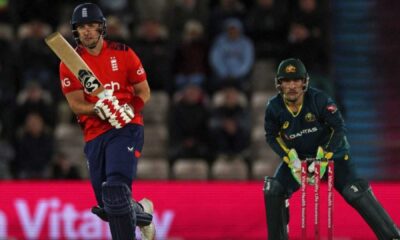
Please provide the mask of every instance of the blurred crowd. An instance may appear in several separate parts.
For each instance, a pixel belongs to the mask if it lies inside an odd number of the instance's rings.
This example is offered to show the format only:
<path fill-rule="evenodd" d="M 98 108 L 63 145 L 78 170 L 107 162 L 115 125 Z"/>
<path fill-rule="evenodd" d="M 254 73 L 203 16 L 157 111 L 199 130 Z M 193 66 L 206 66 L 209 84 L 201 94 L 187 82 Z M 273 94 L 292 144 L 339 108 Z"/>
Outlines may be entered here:
<path fill-rule="evenodd" d="M 217 158 L 232 165 L 238 157 L 246 163 L 245 179 L 252 178 L 249 174 L 255 156 L 251 146 L 255 126 L 253 106 L 255 93 L 275 93 L 274 72 L 277 63 L 284 58 L 291 57 L 300 58 L 307 67 L 312 79 L 312 83 L 332 93 L 332 89 L 329 85 L 330 67 L 329 0 L 254 0 L 250 1 L 230 0 L 98 0 L 93 2 L 101 7 L 107 19 L 107 39 L 119 41 L 127 44 L 138 54 L 145 68 L 153 95 L 164 95 L 167 102 L 162 123 L 167 131 L 164 156 L 167 162 L 168 171 L 180 171 L 173 166 L 182 159 L 204 159 L 210 175 Z M 38 0 L 10 0 L 0 2 L 0 179 L 75 179 L 86 178 L 80 162 L 84 162 L 84 156 L 80 155 L 82 143 L 81 136 L 66 126 L 76 125 L 74 117 L 69 111 L 60 90 L 58 75 L 58 60 L 42 40 L 53 31 L 59 31 L 75 46 L 69 23 L 73 8 L 84 1 Z M 150 109 L 147 114 L 162 114 Z M 71 136 L 76 142 L 70 142 L 66 136 Z M 262 109 L 255 114 L 263 115 Z M 153 108 L 154 104 L 145 108 Z"/>

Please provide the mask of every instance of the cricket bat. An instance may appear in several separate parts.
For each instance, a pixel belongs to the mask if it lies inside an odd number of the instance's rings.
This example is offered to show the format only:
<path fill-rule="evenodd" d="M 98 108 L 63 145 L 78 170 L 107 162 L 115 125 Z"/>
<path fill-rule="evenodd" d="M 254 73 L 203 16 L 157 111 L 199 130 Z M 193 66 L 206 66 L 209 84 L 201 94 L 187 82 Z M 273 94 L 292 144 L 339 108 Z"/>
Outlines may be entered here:
<path fill-rule="evenodd" d="M 44 39 L 46 43 L 49 47 L 68 68 L 80 81 L 84 88 L 86 93 L 101 98 L 105 97 L 105 90 L 102 84 L 99 79 L 95 76 L 93 72 L 80 56 L 59 32 L 54 32 Z"/>

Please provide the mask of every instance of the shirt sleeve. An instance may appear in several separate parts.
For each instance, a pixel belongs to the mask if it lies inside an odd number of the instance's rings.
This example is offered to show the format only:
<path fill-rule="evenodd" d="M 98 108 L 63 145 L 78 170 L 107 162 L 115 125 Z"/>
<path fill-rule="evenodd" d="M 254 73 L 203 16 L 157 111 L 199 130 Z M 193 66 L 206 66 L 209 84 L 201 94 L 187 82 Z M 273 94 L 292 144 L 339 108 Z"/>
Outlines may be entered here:
<path fill-rule="evenodd" d="M 209 59 L 211 66 L 218 76 L 218 77 L 223 78 L 227 77 L 230 74 L 226 65 L 226 61 L 224 61 L 224 50 L 223 46 L 224 44 L 221 38 L 217 38 L 216 42 L 213 44 L 210 52 Z"/>
<path fill-rule="evenodd" d="M 139 58 L 131 48 L 129 48 L 127 54 L 127 60 L 128 78 L 130 83 L 135 84 L 143 81 L 148 79 L 147 78 L 146 73 Z"/>
<path fill-rule="evenodd" d="M 65 64 L 61 62 L 60 64 L 59 71 L 61 86 L 62 91 L 64 95 L 70 92 L 78 90 L 83 90 L 83 87 L 80 82 L 72 73 L 66 66 Z"/>
<path fill-rule="evenodd" d="M 242 41 L 241 49 L 242 51 L 242 61 L 232 74 L 236 77 L 243 77 L 247 75 L 251 70 L 254 63 L 254 48 L 251 41 L 249 41 L 246 37 L 246 39 Z"/>
<path fill-rule="evenodd" d="M 325 150 L 335 153 L 339 148 L 345 144 L 345 138 L 346 130 L 343 118 L 335 102 L 329 97 L 322 93 L 317 96 L 317 100 L 316 102 L 318 106 L 322 119 L 331 129 L 331 135 L 329 140 L 325 146 L 324 145 Z"/>
<path fill-rule="evenodd" d="M 280 128 L 279 123 L 277 119 L 276 113 L 274 112 L 272 104 L 268 103 L 267 107 L 265 112 L 264 125 L 266 140 L 269 145 L 273 150 L 276 153 L 282 158 L 285 156 L 288 151 L 287 147 L 284 143 L 280 135 Z"/>

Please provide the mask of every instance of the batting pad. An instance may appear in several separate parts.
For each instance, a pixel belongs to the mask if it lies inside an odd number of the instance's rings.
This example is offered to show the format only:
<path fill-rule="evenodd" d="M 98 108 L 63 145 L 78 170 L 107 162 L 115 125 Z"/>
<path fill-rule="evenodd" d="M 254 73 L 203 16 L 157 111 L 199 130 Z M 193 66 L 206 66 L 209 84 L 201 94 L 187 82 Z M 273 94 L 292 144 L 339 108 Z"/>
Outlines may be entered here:
<path fill-rule="evenodd" d="M 108 216 L 111 233 L 113 240 L 124 240 L 135 239 L 136 216 L 132 206 L 131 192 L 129 188 L 126 184 L 122 183 L 110 183 L 104 182 L 102 186 L 102 196 L 104 205 L 104 209 Z"/>

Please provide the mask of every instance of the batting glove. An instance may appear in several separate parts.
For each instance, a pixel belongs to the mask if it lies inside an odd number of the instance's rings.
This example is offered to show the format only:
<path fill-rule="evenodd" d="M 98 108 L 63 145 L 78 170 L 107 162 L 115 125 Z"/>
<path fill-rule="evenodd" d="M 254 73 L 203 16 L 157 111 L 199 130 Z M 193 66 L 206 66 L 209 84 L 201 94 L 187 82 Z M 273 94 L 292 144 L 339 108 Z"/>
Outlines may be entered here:
<path fill-rule="evenodd" d="M 116 108 L 116 112 L 115 110 L 108 119 L 109 123 L 114 127 L 117 129 L 119 129 L 123 127 L 127 124 L 131 122 L 135 115 L 133 109 L 127 104 L 125 104 L 121 106 L 118 105 L 118 108 Z"/>
<path fill-rule="evenodd" d="M 111 90 L 105 90 L 105 92 L 104 97 L 100 98 L 96 103 L 94 107 L 94 110 L 97 115 L 103 120 L 105 120 L 111 117 L 112 113 L 115 112 L 118 107 L 119 106 L 118 101 L 114 95 L 113 97 L 113 91 Z"/>
<path fill-rule="evenodd" d="M 295 180 L 300 184 L 301 170 L 301 162 L 295 149 L 290 149 L 287 156 L 284 156 L 283 159 L 288 165 Z"/>
<path fill-rule="evenodd" d="M 107 120 L 110 116 L 111 118 L 112 113 L 115 112 L 116 107 L 118 107 L 118 100 L 113 96 L 111 97 L 106 97 L 98 100 L 95 105 L 94 110 L 97 115 L 98 116 L 103 120 Z"/>

